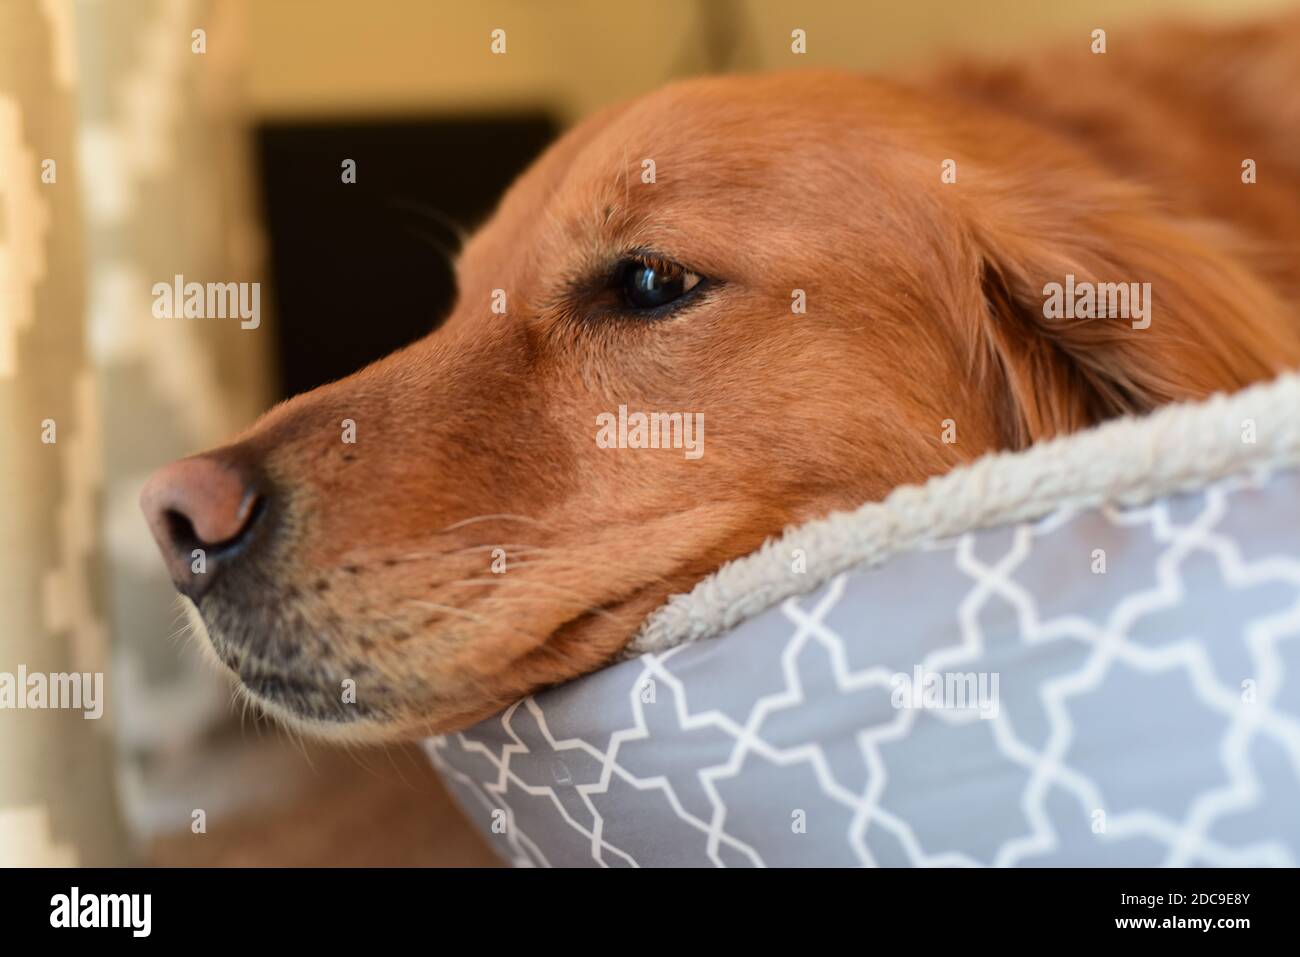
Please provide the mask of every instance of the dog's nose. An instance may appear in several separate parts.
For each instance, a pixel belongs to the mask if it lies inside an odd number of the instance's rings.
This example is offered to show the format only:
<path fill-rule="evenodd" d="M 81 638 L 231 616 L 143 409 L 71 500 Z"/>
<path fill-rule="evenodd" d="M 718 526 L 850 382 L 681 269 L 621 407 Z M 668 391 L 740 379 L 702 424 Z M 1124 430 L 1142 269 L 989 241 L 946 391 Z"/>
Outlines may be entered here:
<path fill-rule="evenodd" d="M 152 533 L 159 546 L 167 568 L 178 591 L 197 602 L 213 584 L 218 573 L 235 558 L 248 539 L 262 512 L 262 495 L 240 467 L 215 457 L 203 455 L 174 462 L 152 473 L 142 489 L 140 503 Z"/>

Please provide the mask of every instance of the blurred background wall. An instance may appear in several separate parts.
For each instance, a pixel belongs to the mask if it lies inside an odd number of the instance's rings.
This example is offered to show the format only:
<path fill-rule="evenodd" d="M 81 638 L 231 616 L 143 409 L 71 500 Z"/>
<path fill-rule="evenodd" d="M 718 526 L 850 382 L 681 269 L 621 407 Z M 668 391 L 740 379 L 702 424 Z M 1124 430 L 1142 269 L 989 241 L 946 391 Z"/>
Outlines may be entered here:
<path fill-rule="evenodd" d="M 76 182 L 77 67 L 70 9 L 42 11 L 30 4 L 0 4 L 0 671 L 14 675 L 22 664 L 35 671 L 105 671 L 109 652 L 103 583 L 104 557 L 99 528 L 102 461 L 98 380 L 87 341 L 82 195 Z M 113 741 L 106 721 L 85 721 L 77 711 L 0 710 L 0 863 L 46 864 L 112 863 L 125 848 L 115 795 Z"/>
<path fill-rule="evenodd" d="M 275 394 L 265 337 L 231 336 L 216 325 L 153 318 L 151 287 L 166 276 L 257 278 L 260 268 L 247 142 L 247 112 L 238 104 L 243 5 L 201 2 L 10 2 L 0 3 L 0 103 L 6 129 L 0 150 L 0 285 L 2 293 L 0 412 L 4 430 L 3 547 L 0 551 L 0 672 L 99 672 L 106 676 L 105 715 L 94 722 L 68 711 L 0 711 L 0 823 L 0 862 L 108 864 L 126 859 L 127 839 L 161 818 L 147 776 L 228 716 L 229 692 L 196 658 L 177 654 L 177 605 L 135 505 L 141 481 L 158 463 L 218 441 L 253 418 Z M 200 22 L 210 37 L 210 52 L 193 55 L 190 34 Z"/>
<path fill-rule="evenodd" d="M 348 372 L 433 327 L 454 294 L 450 265 L 461 229 L 473 228 L 511 178 L 563 127 L 598 107 L 703 72 L 825 67 L 906 71 L 951 53 L 991 56 L 1058 43 L 1083 45 L 1098 25 L 1121 56 L 1127 27 L 1166 17 L 1240 18 L 1291 5 L 1287 0 L 910 1 L 840 0 L 369 0 L 0 0 L 0 670 L 103 671 L 109 688 L 103 721 L 52 711 L 0 711 L 0 863 L 487 863 L 487 855 L 448 803 L 419 754 L 405 750 L 347 756 L 298 742 L 255 717 L 232 714 L 229 686 L 186 649 L 175 600 L 134 502 L 151 468 L 226 439 L 277 398 Z M 151 286 L 179 274 L 200 281 L 265 281 L 261 326 L 159 319 L 151 315 Z M 357 187 L 343 188 L 338 171 L 344 157 L 358 162 Z M 807 31 L 807 54 L 791 54 L 790 32 Z M 506 53 L 489 49 L 495 29 L 506 30 Z M 57 442 L 42 442 L 47 418 L 57 422 Z M 41 175 L 50 158 L 58 165 L 54 181 Z"/>
<path fill-rule="evenodd" d="M 248 57 L 248 104 L 259 118 L 378 111 L 483 111 L 526 104 L 556 110 L 564 122 L 681 76 L 712 70 L 746 70 L 812 67 L 881 70 L 912 67 L 925 59 L 950 53 L 1001 54 L 1052 41 L 1087 43 L 1088 31 L 1168 17 L 1237 18 L 1294 5 L 1283 0 L 914 0 L 902 4 L 873 0 L 660 0 L 622 3 L 603 0 L 474 0 L 460 3 L 423 0 L 383 0 L 359 5 L 343 0 L 268 0 L 252 5 Z M 507 28 L 508 54 L 494 57 L 488 53 L 488 35 L 495 28 Z M 808 33 L 808 54 L 792 56 L 789 33 L 797 26 Z"/>

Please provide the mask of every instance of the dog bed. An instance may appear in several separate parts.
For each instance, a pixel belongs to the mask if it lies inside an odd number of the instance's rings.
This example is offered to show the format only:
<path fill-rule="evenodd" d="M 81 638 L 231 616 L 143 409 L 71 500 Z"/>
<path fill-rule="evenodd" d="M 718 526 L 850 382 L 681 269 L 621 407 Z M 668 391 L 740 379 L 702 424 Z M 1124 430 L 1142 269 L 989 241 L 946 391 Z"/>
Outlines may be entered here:
<path fill-rule="evenodd" d="M 668 602 L 645 623 L 624 659 L 592 675 L 529 698 L 467 731 L 428 739 L 425 748 L 467 813 L 505 859 L 518 865 L 685 866 L 840 865 L 1297 865 L 1300 861 L 1300 375 L 1110 424 L 1013 454 L 997 454 L 864 507 L 793 529 Z"/>

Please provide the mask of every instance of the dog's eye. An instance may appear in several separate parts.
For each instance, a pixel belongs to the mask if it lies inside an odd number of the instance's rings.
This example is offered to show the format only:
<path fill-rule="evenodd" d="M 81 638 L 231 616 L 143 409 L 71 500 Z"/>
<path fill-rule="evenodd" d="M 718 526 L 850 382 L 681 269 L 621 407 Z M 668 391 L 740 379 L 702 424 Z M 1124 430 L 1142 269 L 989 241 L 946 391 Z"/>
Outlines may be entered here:
<path fill-rule="evenodd" d="M 647 258 L 638 258 L 625 261 L 620 267 L 619 279 L 625 304 L 633 310 L 653 310 L 667 305 L 681 298 L 699 285 L 702 277 L 671 261 Z"/>

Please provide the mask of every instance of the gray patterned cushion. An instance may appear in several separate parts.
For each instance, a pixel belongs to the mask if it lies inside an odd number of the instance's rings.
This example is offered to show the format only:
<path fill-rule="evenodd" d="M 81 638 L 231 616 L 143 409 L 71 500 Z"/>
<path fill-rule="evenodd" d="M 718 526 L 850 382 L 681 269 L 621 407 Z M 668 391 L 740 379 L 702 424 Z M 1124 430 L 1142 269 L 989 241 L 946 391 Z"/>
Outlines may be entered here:
<path fill-rule="evenodd" d="M 1217 480 L 1200 491 L 1165 496 L 1146 506 L 1060 509 L 1039 520 L 984 529 L 903 551 L 876 568 L 857 568 L 750 618 L 723 635 L 636 657 L 525 701 L 463 733 L 428 740 L 427 749 L 469 814 L 506 860 L 523 865 L 1296 865 L 1300 858 L 1300 471 L 1285 469 Z M 926 698 L 926 682 L 946 678 L 948 694 Z"/>

